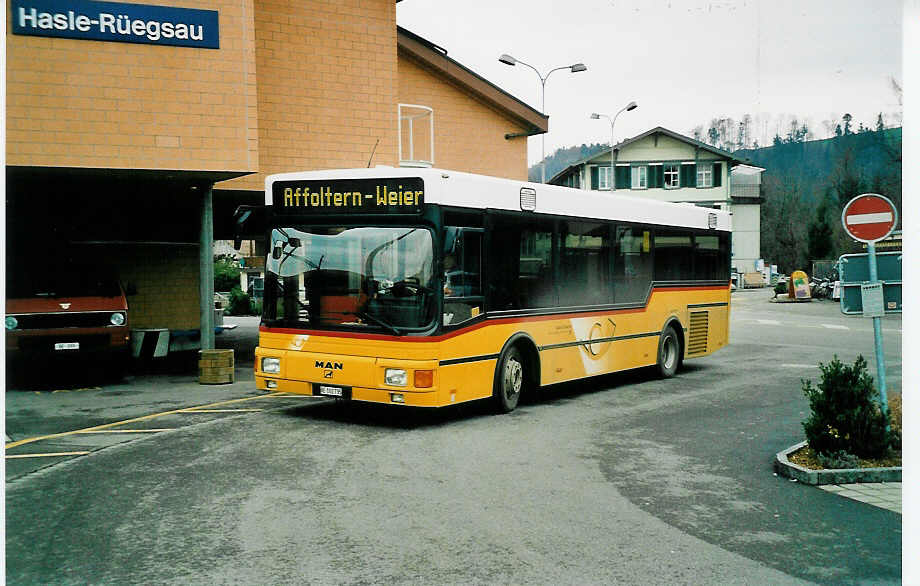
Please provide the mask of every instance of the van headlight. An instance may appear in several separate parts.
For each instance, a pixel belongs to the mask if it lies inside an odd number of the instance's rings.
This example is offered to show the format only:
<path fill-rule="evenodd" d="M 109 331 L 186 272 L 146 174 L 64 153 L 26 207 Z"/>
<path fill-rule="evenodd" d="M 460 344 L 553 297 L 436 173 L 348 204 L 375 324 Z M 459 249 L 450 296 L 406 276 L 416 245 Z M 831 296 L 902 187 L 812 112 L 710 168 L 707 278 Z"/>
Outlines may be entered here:
<path fill-rule="evenodd" d="M 15 330 L 18 326 L 18 320 L 13 316 L 6 316 L 5 320 L 5 324 L 6 330 L 10 331 Z"/>
<path fill-rule="evenodd" d="M 393 386 L 406 386 L 408 379 L 406 370 L 402 369 L 387 368 L 385 371 L 385 384 Z"/>
<path fill-rule="evenodd" d="M 110 321 L 111 325 L 115 326 L 119 326 L 124 325 L 126 320 L 125 318 L 125 314 L 120 312 L 110 314 Z"/>
<path fill-rule="evenodd" d="M 270 357 L 263 357 L 261 361 L 261 368 L 262 372 L 269 374 L 280 374 L 280 358 Z"/>

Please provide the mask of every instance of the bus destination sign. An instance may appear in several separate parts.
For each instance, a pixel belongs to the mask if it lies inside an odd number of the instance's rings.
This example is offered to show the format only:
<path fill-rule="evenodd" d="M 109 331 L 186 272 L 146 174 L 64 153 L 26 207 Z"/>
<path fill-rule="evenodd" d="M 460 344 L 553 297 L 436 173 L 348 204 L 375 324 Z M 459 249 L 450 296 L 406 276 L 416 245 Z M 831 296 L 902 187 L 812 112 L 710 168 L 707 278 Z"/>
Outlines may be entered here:
<path fill-rule="evenodd" d="M 424 200 L 424 181 L 418 177 L 402 178 L 331 180 L 312 181 L 308 180 L 276 181 L 272 187 L 272 203 L 276 214 L 287 215 L 308 215 L 321 214 L 325 215 L 356 214 L 384 215 L 391 214 L 420 214 Z"/>

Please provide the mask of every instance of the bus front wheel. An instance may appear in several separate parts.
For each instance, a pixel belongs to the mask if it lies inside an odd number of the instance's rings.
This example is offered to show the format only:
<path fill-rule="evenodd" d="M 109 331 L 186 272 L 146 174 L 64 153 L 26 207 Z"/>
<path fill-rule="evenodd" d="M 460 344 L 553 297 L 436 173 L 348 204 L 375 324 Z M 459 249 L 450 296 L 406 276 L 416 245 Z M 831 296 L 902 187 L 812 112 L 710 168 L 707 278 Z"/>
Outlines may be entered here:
<path fill-rule="evenodd" d="M 493 397 L 500 412 L 505 413 L 513 411 L 517 405 L 524 387 L 525 367 L 521 354 L 517 347 L 511 346 L 505 350 L 499 360 L 494 385 Z"/>
<path fill-rule="evenodd" d="M 667 326 L 660 336 L 658 352 L 657 369 L 659 375 L 663 378 L 669 378 L 674 376 L 680 364 L 680 357 L 681 345 L 677 334 L 672 326 Z"/>

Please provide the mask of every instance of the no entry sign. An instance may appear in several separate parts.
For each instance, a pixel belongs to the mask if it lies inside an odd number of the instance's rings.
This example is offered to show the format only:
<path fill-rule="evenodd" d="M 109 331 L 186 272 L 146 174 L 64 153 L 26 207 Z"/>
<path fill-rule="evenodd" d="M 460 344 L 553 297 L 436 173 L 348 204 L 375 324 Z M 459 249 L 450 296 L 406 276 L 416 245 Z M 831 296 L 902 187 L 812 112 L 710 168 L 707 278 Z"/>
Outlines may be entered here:
<path fill-rule="evenodd" d="M 888 236 L 897 224 L 897 212 L 893 203 L 886 197 L 876 194 L 862 194 L 851 200 L 844 208 L 842 214 L 843 227 L 852 238 L 862 242 L 875 242 Z"/>

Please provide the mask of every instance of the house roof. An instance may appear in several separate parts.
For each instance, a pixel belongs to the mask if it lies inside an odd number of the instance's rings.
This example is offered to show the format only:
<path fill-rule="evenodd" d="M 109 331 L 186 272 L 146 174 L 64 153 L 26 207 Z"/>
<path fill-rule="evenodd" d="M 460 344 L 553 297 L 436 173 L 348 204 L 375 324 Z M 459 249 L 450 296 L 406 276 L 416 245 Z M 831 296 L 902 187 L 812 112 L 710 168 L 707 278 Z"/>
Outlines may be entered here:
<path fill-rule="evenodd" d="M 730 153 L 689 137 L 670 130 L 660 126 L 658 126 L 631 138 L 629 138 L 617 143 L 613 148 L 620 150 L 624 147 L 648 137 L 657 134 L 661 134 L 689 144 L 717 155 L 725 159 L 734 166 L 744 164 L 750 160 L 741 160 Z M 594 159 L 603 157 L 604 153 L 608 153 L 608 158 L 611 148 L 607 149 L 570 165 L 558 173 L 549 180 L 550 183 L 579 167 Z"/>
<path fill-rule="evenodd" d="M 401 27 L 397 27 L 397 43 L 398 51 L 428 69 L 444 77 L 450 82 L 506 116 L 525 129 L 525 136 L 548 132 L 548 116 L 539 112 L 448 56 L 445 49 Z"/>

